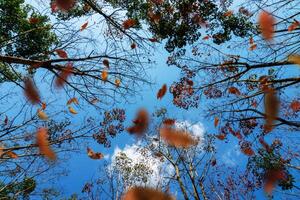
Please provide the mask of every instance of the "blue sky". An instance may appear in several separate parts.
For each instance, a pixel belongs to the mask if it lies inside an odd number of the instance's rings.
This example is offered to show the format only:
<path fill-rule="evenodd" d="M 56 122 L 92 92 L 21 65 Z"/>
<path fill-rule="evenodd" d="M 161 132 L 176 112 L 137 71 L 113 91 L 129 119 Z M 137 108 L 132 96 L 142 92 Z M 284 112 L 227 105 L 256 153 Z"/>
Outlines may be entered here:
<path fill-rule="evenodd" d="M 179 80 L 180 76 L 180 72 L 177 68 L 167 66 L 166 62 L 167 60 L 168 54 L 164 49 L 164 45 L 161 44 L 156 47 L 155 52 L 151 57 L 155 62 L 147 71 L 153 82 L 153 86 L 145 85 L 139 95 L 130 97 L 134 103 L 130 104 L 123 102 L 116 106 L 117 107 L 126 109 L 126 120 L 125 125 L 130 125 L 131 121 L 134 117 L 137 110 L 141 108 L 146 108 L 150 113 L 154 111 L 158 108 L 164 107 L 168 109 L 169 115 L 178 120 L 188 120 L 192 123 L 202 123 L 206 132 L 211 133 L 217 133 L 217 129 L 213 127 L 213 122 L 203 118 L 205 106 L 205 98 L 202 99 L 198 109 L 192 109 L 186 110 L 175 107 L 172 103 L 172 97 L 169 92 L 162 100 L 157 100 L 156 94 L 163 84 L 170 86 L 173 81 Z M 58 160 L 57 164 L 67 168 L 69 172 L 67 176 L 60 177 L 51 183 L 63 191 L 63 196 L 67 197 L 74 193 L 80 194 L 84 184 L 99 175 L 103 162 L 103 160 L 93 160 L 88 157 L 85 150 L 85 146 L 90 146 L 93 150 L 104 153 L 107 157 L 107 162 L 117 147 L 118 148 L 123 149 L 126 145 L 130 145 L 137 142 L 136 138 L 130 135 L 126 132 L 123 132 L 113 139 L 111 139 L 112 143 L 111 148 L 105 148 L 93 141 L 87 143 L 83 142 L 82 147 L 82 152 L 78 153 L 70 154 L 70 159 L 63 163 Z M 247 161 L 247 156 L 241 154 L 239 150 L 238 141 L 230 138 L 231 142 L 225 143 L 217 140 L 218 162 L 223 163 L 229 166 L 238 166 L 243 169 Z M 44 93 L 45 96 L 49 96 L 49 98 L 61 98 L 61 104 L 57 105 L 58 106 L 64 105 L 68 97 L 62 97 L 63 93 L 57 91 L 53 97 L 51 93 Z M 80 122 L 82 119 L 80 114 L 79 116 L 70 116 L 75 124 Z M 259 199 L 264 198 L 265 196 L 263 191 L 259 191 L 258 194 Z M 87 19 L 81 19 L 76 23 L 79 26 L 84 23 Z M 91 110 L 90 114 L 98 115 L 98 112 L 92 109 Z M 83 109 L 75 107 L 80 113 Z M 37 3 L 33 0 L 29 0 L 30 3 Z M 298 70 L 295 67 L 291 73 Z M 95 19 L 89 18 L 90 22 Z M 280 199 L 280 197 L 275 197 L 275 199 Z M 40 86 L 42 88 L 48 86 Z M 49 183 L 44 184 L 48 185 Z"/>

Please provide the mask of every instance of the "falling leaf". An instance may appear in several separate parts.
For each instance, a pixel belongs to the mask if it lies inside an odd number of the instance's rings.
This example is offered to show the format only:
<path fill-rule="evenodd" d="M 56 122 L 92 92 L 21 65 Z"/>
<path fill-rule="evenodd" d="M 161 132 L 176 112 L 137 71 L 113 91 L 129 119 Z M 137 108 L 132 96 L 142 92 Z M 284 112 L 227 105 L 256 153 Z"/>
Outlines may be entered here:
<path fill-rule="evenodd" d="M 50 5 L 51 7 L 51 11 L 53 12 L 57 12 L 58 10 L 58 9 L 57 5 L 55 1 L 53 1 L 53 3 L 52 1 Z"/>
<path fill-rule="evenodd" d="M 62 69 L 60 73 L 56 78 L 55 83 L 56 87 L 59 88 L 63 87 L 69 77 L 72 75 L 73 71 L 73 67 L 72 63 L 68 63 L 65 68 Z"/>
<path fill-rule="evenodd" d="M 73 103 L 79 105 L 79 102 L 77 98 L 75 97 L 72 98 L 67 101 L 67 105 L 69 105 Z"/>
<path fill-rule="evenodd" d="M 250 156 L 254 155 L 254 151 L 249 147 L 245 147 L 247 148 L 242 148 L 241 150 L 245 155 Z"/>
<path fill-rule="evenodd" d="M 256 100 L 254 99 L 252 99 L 251 102 L 251 106 L 255 108 L 257 108 L 258 105 Z"/>
<path fill-rule="evenodd" d="M 259 23 L 261 30 L 262 35 L 264 38 L 264 39 L 269 41 L 273 38 L 274 32 L 274 28 L 275 20 L 271 14 L 265 11 L 264 11 L 260 13 L 259 18 Z"/>
<path fill-rule="evenodd" d="M 78 114 L 73 107 L 69 106 L 68 105 L 69 112 L 73 114 Z"/>
<path fill-rule="evenodd" d="M 104 157 L 102 153 L 95 153 L 93 150 L 88 147 L 87 148 L 87 152 L 88 156 L 92 159 L 102 159 Z"/>
<path fill-rule="evenodd" d="M 240 91 L 235 87 L 230 87 L 229 86 L 228 91 L 230 94 L 241 95 Z"/>
<path fill-rule="evenodd" d="M 288 61 L 295 64 L 300 65 L 300 55 L 291 55 L 288 57 Z"/>
<path fill-rule="evenodd" d="M 40 103 L 40 99 L 39 92 L 38 93 L 37 89 L 34 84 L 31 78 L 27 77 L 24 80 L 24 93 L 28 100 L 29 101 L 33 104 L 37 104 Z"/>
<path fill-rule="evenodd" d="M 98 100 L 100 99 L 94 98 L 90 100 L 90 103 L 95 105 L 96 104 L 101 101 Z"/>
<path fill-rule="evenodd" d="M 149 41 L 155 43 L 153 42 L 158 42 L 158 39 L 156 38 L 149 38 Z"/>
<path fill-rule="evenodd" d="M 122 200 L 176 200 L 172 196 L 168 194 L 153 188 L 150 188 L 138 186 L 134 186 L 127 191 L 122 198 Z"/>
<path fill-rule="evenodd" d="M 295 100 L 291 102 L 290 107 L 293 111 L 294 112 L 299 112 L 300 110 L 300 101 Z"/>
<path fill-rule="evenodd" d="M 287 176 L 285 172 L 283 170 L 277 169 L 269 169 L 269 170 L 265 172 L 264 183 L 264 189 L 266 193 L 271 194 L 276 185 L 277 182 L 281 180 L 286 180 Z"/>
<path fill-rule="evenodd" d="M 277 97 L 276 91 L 277 90 L 271 89 L 265 93 L 265 121 L 266 119 L 265 126 L 266 130 L 271 131 L 273 126 L 273 122 L 276 120 L 279 110 L 279 103 L 280 103 Z"/>
<path fill-rule="evenodd" d="M 29 23 L 32 24 L 36 24 L 40 22 L 40 19 L 38 18 L 33 17 L 29 18 Z"/>
<path fill-rule="evenodd" d="M 222 15 L 225 17 L 229 17 L 233 15 L 233 11 L 230 10 L 226 12 Z"/>
<path fill-rule="evenodd" d="M 120 79 L 116 79 L 115 82 L 116 87 L 119 87 L 121 82 Z"/>
<path fill-rule="evenodd" d="M 257 44 L 254 44 L 250 46 L 249 50 L 252 51 L 256 49 L 257 48 Z"/>
<path fill-rule="evenodd" d="M 163 122 L 164 125 L 169 126 L 173 126 L 175 124 L 175 120 L 173 119 L 165 119 Z"/>
<path fill-rule="evenodd" d="M 61 49 L 56 49 L 55 51 L 60 58 L 67 59 L 68 57 L 67 53 L 63 50 Z"/>
<path fill-rule="evenodd" d="M 124 21 L 123 24 L 123 28 L 125 29 L 129 29 L 136 25 L 136 20 L 132 19 L 128 19 Z"/>
<path fill-rule="evenodd" d="M 188 148 L 197 144 L 197 142 L 193 137 L 191 134 L 184 130 L 178 130 L 174 128 L 166 127 L 162 127 L 160 130 L 160 135 L 163 140 L 170 145 L 173 146 L 181 148 Z"/>
<path fill-rule="evenodd" d="M 295 20 L 288 28 L 288 32 L 290 32 L 296 29 L 300 26 L 300 22 Z"/>
<path fill-rule="evenodd" d="M 18 155 L 12 151 L 9 151 L 5 153 L 9 158 L 16 159 L 18 158 Z"/>
<path fill-rule="evenodd" d="M 37 114 L 40 119 L 44 120 L 48 120 L 48 115 L 47 117 L 46 113 L 39 109 L 38 108 Z"/>
<path fill-rule="evenodd" d="M 45 102 L 42 102 L 41 109 L 44 110 L 46 109 L 47 105 Z"/>
<path fill-rule="evenodd" d="M 55 3 L 58 8 L 63 11 L 68 11 L 74 7 L 76 3 L 76 0 L 55 0 Z"/>
<path fill-rule="evenodd" d="M 208 35 L 206 36 L 205 36 L 201 39 L 203 40 L 207 40 L 211 37 Z"/>
<path fill-rule="evenodd" d="M 110 67 L 110 64 L 108 59 L 104 59 L 103 61 L 103 65 L 108 68 Z"/>
<path fill-rule="evenodd" d="M 86 29 L 88 25 L 88 22 L 86 22 L 81 26 L 80 31 L 82 31 Z"/>
<path fill-rule="evenodd" d="M 217 117 L 215 117 L 214 120 L 214 126 L 217 127 L 219 122 L 219 118 Z"/>
<path fill-rule="evenodd" d="M 167 91 L 167 86 L 168 85 L 164 84 L 161 89 L 160 88 L 157 94 L 157 99 L 162 99 L 166 93 Z"/>
<path fill-rule="evenodd" d="M 226 136 L 225 134 L 218 134 L 220 135 L 216 135 L 216 139 L 217 137 L 219 140 L 223 140 L 227 137 Z"/>
<path fill-rule="evenodd" d="M 133 121 L 134 125 L 128 128 L 127 127 L 127 131 L 131 134 L 135 134 L 139 136 L 140 136 L 146 131 L 147 131 L 149 124 L 149 117 L 148 112 L 144 109 L 140 109 L 137 113 L 137 114 L 134 120 Z"/>
<path fill-rule="evenodd" d="M 7 115 L 4 120 L 4 124 L 5 126 L 8 125 L 9 120 Z"/>
<path fill-rule="evenodd" d="M 218 163 L 217 162 L 215 158 L 214 157 L 211 161 L 211 165 L 214 166 Z"/>
<path fill-rule="evenodd" d="M 108 71 L 107 70 L 103 70 L 101 74 L 101 77 L 103 81 L 107 81 L 108 77 Z"/>
<path fill-rule="evenodd" d="M 131 44 L 131 49 L 135 49 L 137 45 L 134 43 Z"/>
<path fill-rule="evenodd" d="M 41 154 L 52 160 L 55 160 L 56 158 L 56 156 L 53 150 L 50 148 L 48 138 L 48 132 L 46 128 L 39 128 L 36 135 L 36 142 L 39 148 L 40 154 Z"/>
<path fill-rule="evenodd" d="M 249 40 L 250 45 L 253 45 L 254 44 L 254 40 L 253 37 L 250 37 Z"/>

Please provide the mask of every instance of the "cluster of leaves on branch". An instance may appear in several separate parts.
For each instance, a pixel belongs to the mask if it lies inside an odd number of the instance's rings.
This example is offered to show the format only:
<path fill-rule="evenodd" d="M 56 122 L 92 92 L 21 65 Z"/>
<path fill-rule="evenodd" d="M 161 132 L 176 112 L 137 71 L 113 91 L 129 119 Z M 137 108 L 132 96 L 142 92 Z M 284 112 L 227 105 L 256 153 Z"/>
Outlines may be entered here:
<path fill-rule="evenodd" d="M 4 53 L 8 55 L 40 60 L 42 59 L 49 58 L 49 48 L 58 42 L 56 35 L 52 32 L 51 27 L 48 16 L 41 14 L 35 10 L 32 6 L 28 5 L 24 5 L 24 0 L 13 0 L 9 1 L 1 0 L 0 3 L 0 11 L 1 13 L 0 18 L 1 22 L 0 29 L 0 45 L 1 53 Z"/>
<path fill-rule="evenodd" d="M 124 122 L 126 117 L 125 114 L 125 110 L 116 108 L 109 111 L 105 111 L 103 120 L 100 123 L 100 127 L 101 127 L 97 133 L 93 134 L 93 138 L 100 144 L 102 144 L 106 147 L 110 147 L 111 143 L 108 137 L 114 138 L 116 135 L 124 131 Z"/>
<path fill-rule="evenodd" d="M 177 0 L 173 1 L 165 0 L 142 0 L 120 1 L 109 0 L 113 6 L 126 9 L 128 18 L 134 19 L 141 24 L 145 23 L 149 26 L 149 30 L 153 33 L 154 38 L 162 40 L 166 39 L 167 40 L 165 48 L 170 52 L 174 51 L 177 48 L 181 48 L 189 44 L 192 44 L 200 39 L 201 35 L 201 29 L 212 37 L 215 44 L 220 44 L 230 40 L 232 35 L 243 37 L 249 36 L 252 32 L 256 32 L 256 27 L 248 20 L 250 13 L 245 11 L 245 9 L 240 9 L 239 13 L 232 13 L 228 8 L 232 1 L 223 1 L 221 6 L 217 1 L 207 0 Z"/>

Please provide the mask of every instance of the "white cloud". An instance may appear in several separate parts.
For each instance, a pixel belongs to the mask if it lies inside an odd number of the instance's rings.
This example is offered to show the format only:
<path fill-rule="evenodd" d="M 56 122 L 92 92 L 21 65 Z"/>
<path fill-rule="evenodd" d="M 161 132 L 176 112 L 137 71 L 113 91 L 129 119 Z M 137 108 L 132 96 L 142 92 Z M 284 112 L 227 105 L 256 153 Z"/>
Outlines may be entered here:
<path fill-rule="evenodd" d="M 230 148 L 229 150 L 225 151 L 225 152 L 222 156 L 222 161 L 226 164 L 231 166 L 235 166 L 237 165 L 240 158 L 239 158 L 241 154 L 240 151 L 240 149 L 238 145 L 235 145 L 234 148 Z"/>
<path fill-rule="evenodd" d="M 112 167 L 115 163 L 116 157 L 120 152 L 127 154 L 125 155 L 132 160 L 131 166 L 133 166 L 136 164 L 140 163 L 145 164 L 149 167 L 152 172 L 149 179 L 147 183 L 148 186 L 152 186 L 155 187 L 163 184 L 166 180 L 164 177 L 167 176 L 169 177 L 173 175 L 174 171 L 173 167 L 165 161 L 162 162 L 159 158 L 155 157 L 149 150 L 145 150 L 143 154 L 141 151 L 141 143 L 137 143 L 137 144 L 130 145 L 126 145 L 123 150 L 118 147 L 116 147 L 112 156 L 111 157 L 112 163 Z"/>

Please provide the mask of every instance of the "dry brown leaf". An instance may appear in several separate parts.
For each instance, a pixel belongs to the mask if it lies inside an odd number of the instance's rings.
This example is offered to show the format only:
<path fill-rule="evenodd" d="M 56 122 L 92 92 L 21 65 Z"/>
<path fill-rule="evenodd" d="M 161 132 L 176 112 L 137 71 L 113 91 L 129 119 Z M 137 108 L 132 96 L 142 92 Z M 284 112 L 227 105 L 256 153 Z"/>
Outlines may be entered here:
<path fill-rule="evenodd" d="M 160 130 L 160 135 L 163 140 L 170 145 L 173 146 L 181 148 L 188 148 L 197 144 L 198 143 L 194 137 L 188 132 L 184 130 L 178 130 L 174 128 L 166 127 L 162 127 Z"/>
<path fill-rule="evenodd" d="M 46 128 L 39 128 L 36 135 L 36 142 L 39 148 L 40 154 L 41 154 L 52 160 L 55 160 L 56 158 L 56 156 L 53 150 L 50 148 L 48 138 L 48 132 Z"/>
<path fill-rule="evenodd" d="M 27 98 L 32 104 L 36 104 L 40 103 L 40 98 L 39 93 L 32 80 L 31 79 L 31 78 L 26 77 L 24 80 L 24 93 Z"/>
<path fill-rule="evenodd" d="M 92 159 L 102 159 L 104 157 L 102 153 L 95 153 L 93 150 L 88 147 L 87 148 L 87 152 L 88 156 Z"/>
<path fill-rule="evenodd" d="M 138 186 L 134 186 L 128 190 L 122 198 L 122 200 L 175 200 L 175 198 L 168 194 L 163 192 L 156 189 L 144 187 Z"/>

